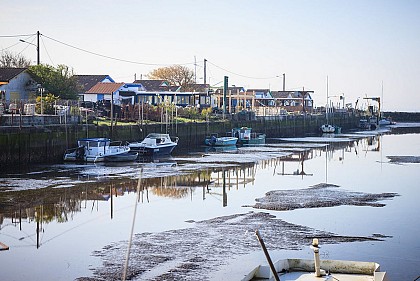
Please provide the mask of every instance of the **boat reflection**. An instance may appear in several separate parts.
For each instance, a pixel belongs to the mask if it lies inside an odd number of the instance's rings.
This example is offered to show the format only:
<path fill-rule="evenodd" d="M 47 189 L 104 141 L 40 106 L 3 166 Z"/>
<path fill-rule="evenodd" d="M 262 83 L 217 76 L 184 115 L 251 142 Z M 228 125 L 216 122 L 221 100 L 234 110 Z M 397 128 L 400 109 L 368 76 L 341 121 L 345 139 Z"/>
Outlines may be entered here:
<path fill-rule="evenodd" d="M 205 147 L 205 152 L 208 153 L 222 153 L 237 152 L 238 150 L 237 146 L 235 145 L 232 145 L 228 146 L 217 146 Z"/>

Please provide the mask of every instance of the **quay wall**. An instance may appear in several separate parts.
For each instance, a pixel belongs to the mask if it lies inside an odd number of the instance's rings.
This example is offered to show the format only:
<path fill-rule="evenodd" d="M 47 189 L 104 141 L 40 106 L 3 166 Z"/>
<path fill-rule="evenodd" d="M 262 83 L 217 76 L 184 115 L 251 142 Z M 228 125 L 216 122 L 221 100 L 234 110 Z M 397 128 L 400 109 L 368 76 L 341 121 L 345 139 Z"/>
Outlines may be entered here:
<path fill-rule="evenodd" d="M 420 122 L 420 112 L 382 112 L 382 116 L 387 118 L 389 117 L 393 120 L 391 121 L 400 122 Z"/>
<path fill-rule="evenodd" d="M 295 117 L 258 118 L 254 120 L 234 120 L 164 124 L 131 125 L 103 126 L 81 124 L 23 126 L 0 127 L 0 172 L 13 169 L 26 167 L 36 163 L 60 163 L 66 149 L 75 147 L 78 139 L 89 137 L 104 137 L 125 142 L 140 141 L 150 132 L 167 132 L 172 137 L 180 137 L 176 151 L 186 151 L 203 145 L 205 136 L 214 133 L 225 136 L 232 128 L 246 126 L 252 128 L 254 132 L 267 134 L 267 138 L 280 137 L 295 137 L 320 134 L 319 128 L 326 120 L 318 116 L 293 116 Z M 346 130 L 357 127 L 358 118 L 351 116 L 335 117 L 333 122 Z"/>

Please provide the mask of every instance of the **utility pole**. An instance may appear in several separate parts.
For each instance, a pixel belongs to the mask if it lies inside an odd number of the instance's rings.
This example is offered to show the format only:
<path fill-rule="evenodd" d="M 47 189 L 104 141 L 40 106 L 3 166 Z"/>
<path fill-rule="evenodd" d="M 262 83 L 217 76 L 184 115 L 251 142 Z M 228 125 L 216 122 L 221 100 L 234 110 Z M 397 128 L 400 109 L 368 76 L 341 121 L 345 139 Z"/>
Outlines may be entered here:
<path fill-rule="evenodd" d="M 223 98 L 223 114 L 226 114 L 226 107 L 227 99 L 228 83 L 228 76 L 224 76 L 224 81 Z"/>
<path fill-rule="evenodd" d="M 37 31 L 37 65 L 40 65 L 40 45 L 39 43 L 40 33 L 41 32 Z"/>
<path fill-rule="evenodd" d="M 204 85 L 206 85 L 206 64 L 207 60 L 205 58 L 204 60 Z"/>
<path fill-rule="evenodd" d="M 285 90 L 285 73 L 283 73 L 283 93 Z"/>
<path fill-rule="evenodd" d="M 26 41 L 22 39 L 19 39 L 19 41 L 35 46 L 37 51 L 37 65 L 40 65 L 40 46 L 39 41 L 40 35 L 41 35 L 39 31 L 37 31 L 37 44 L 36 44 L 29 42 Z"/>

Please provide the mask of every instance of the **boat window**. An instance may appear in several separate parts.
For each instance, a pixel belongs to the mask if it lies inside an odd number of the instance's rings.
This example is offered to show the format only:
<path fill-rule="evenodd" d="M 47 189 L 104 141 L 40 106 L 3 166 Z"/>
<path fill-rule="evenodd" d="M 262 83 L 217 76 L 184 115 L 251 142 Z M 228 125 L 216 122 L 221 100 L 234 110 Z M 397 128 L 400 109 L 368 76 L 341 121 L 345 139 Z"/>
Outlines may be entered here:
<path fill-rule="evenodd" d="M 79 146 L 87 146 L 87 142 L 85 141 L 79 141 Z"/>
<path fill-rule="evenodd" d="M 99 142 L 98 145 L 99 147 L 103 147 L 107 145 L 107 142 Z"/>
<path fill-rule="evenodd" d="M 89 143 L 89 147 L 96 147 L 97 146 L 97 142 L 91 141 Z"/>

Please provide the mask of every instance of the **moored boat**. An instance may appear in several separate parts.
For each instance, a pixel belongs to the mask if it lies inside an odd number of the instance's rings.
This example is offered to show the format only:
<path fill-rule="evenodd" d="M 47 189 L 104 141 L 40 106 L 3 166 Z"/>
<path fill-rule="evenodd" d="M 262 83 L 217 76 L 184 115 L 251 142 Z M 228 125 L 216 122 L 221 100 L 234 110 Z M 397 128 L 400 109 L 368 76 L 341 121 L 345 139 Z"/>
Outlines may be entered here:
<path fill-rule="evenodd" d="M 321 131 L 324 133 L 333 133 L 340 134 L 341 132 L 341 127 L 328 124 L 323 124 L 321 127 Z"/>
<path fill-rule="evenodd" d="M 379 120 L 378 123 L 379 126 L 384 126 L 393 125 L 396 123 L 394 122 L 389 118 L 383 118 Z"/>
<path fill-rule="evenodd" d="M 384 127 L 385 123 L 383 120 L 381 123 L 377 116 L 371 116 L 368 118 L 363 118 L 359 120 L 359 128 L 365 130 L 375 130 L 379 128 L 379 126 L 383 125 Z"/>
<path fill-rule="evenodd" d="M 64 161 L 70 161 L 93 162 L 100 162 L 105 161 L 106 156 L 107 157 L 119 155 L 129 152 L 130 148 L 126 145 L 122 145 L 121 141 L 117 141 L 111 142 L 111 140 L 107 138 L 87 138 L 78 140 L 78 147 L 66 150 L 64 156 Z"/>
<path fill-rule="evenodd" d="M 260 134 L 253 132 L 252 133 L 252 128 L 244 127 L 240 127 L 242 128 L 236 128 L 232 129 L 232 135 L 233 137 L 237 137 L 238 139 L 237 143 L 243 145 L 248 145 L 265 144 L 266 136 L 265 134 Z"/>
<path fill-rule="evenodd" d="M 334 126 L 333 126 L 329 124 L 323 124 L 321 127 L 321 131 L 324 133 L 334 133 L 335 129 Z"/>
<path fill-rule="evenodd" d="M 310 248 L 314 251 L 314 258 L 310 260 L 308 259 L 281 259 L 273 263 L 257 230 L 256 233 L 268 261 L 268 265 L 259 265 L 243 278 L 242 281 L 259 280 L 287 280 L 291 281 L 296 280 L 308 280 L 306 281 L 327 280 L 380 281 L 388 281 L 386 272 L 380 271 L 379 263 L 371 262 L 336 260 L 321 260 L 319 252 L 318 239 L 314 239 Z"/>
<path fill-rule="evenodd" d="M 231 137 L 227 136 L 223 137 L 218 137 L 218 135 L 216 134 L 211 134 L 211 135 L 205 138 L 205 144 L 209 146 L 234 146 L 237 144 L 238 138 L 236 137 Z"/>
<path fill-rule="evenodd" d="M 178 138 L 173 141 L 169 135 L 170 134 L 153 133 L 149 133 L 143 141 L 139 142 L 133 142 L 128 144 L 131 150 L 137 152 L 141 155 L 153 156 L 164 155 L 168 155 L 172 153 L 173 149 L 177 146 Z"/>

